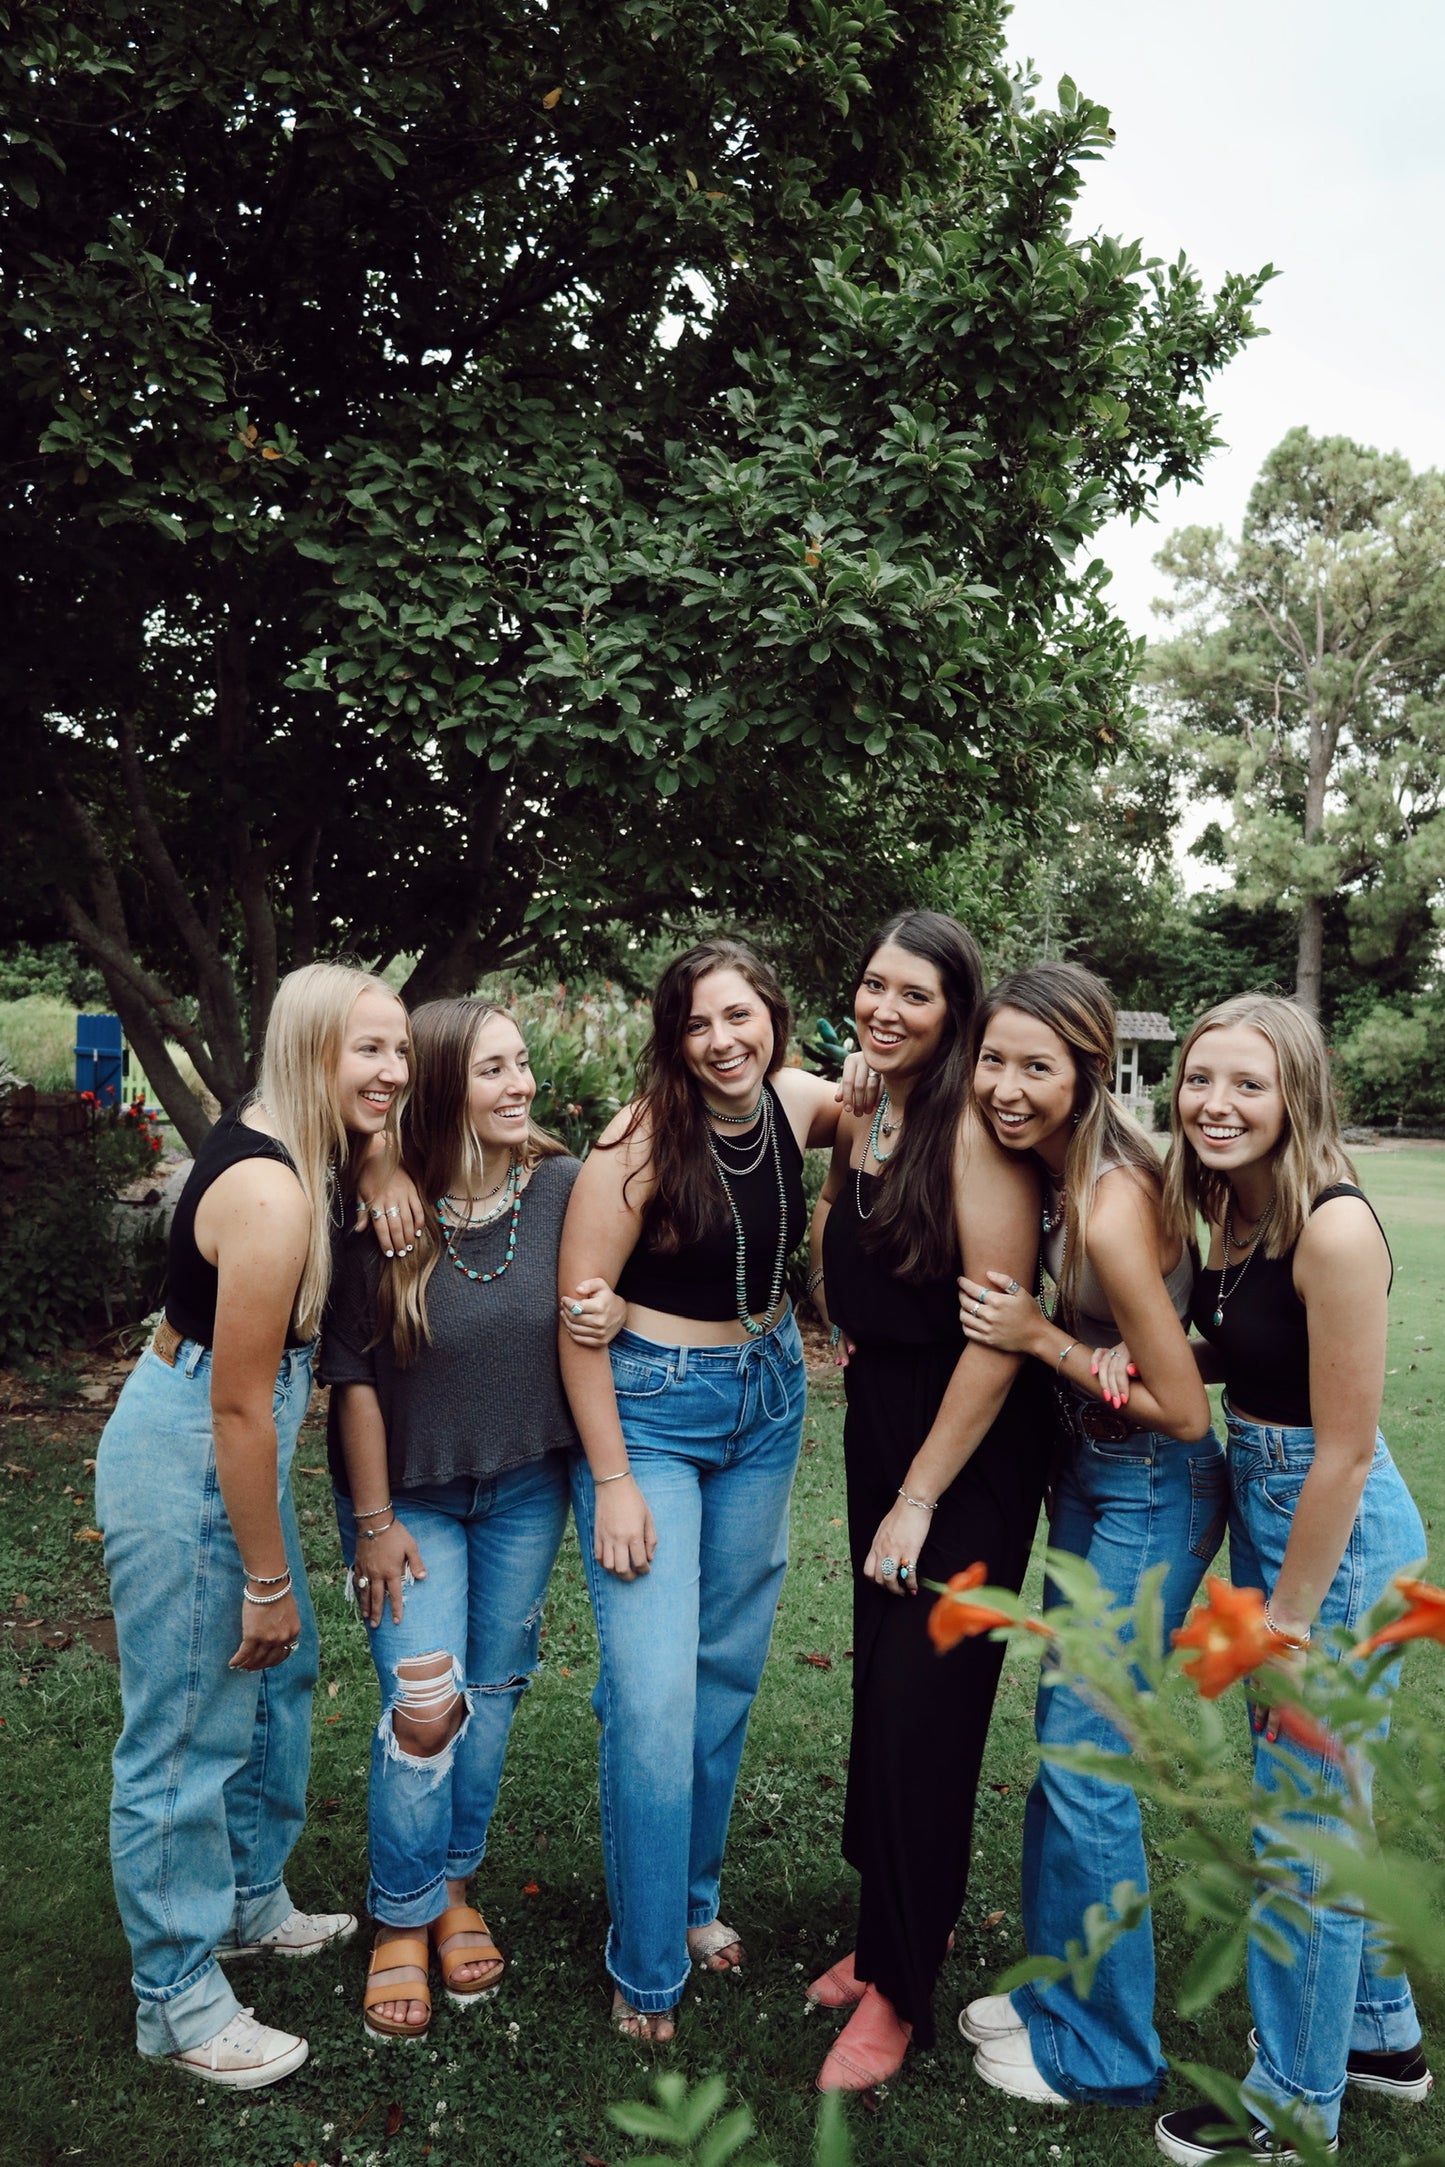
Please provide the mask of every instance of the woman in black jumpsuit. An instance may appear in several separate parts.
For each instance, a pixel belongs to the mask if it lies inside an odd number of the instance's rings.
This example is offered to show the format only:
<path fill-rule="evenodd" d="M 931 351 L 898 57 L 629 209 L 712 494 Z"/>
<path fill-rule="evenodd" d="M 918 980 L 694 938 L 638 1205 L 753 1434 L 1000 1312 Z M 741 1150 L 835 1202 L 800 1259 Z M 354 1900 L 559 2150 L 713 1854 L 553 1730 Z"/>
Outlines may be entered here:
<path fill-rule="evenodd" d="M 813 1226 L 828 1317 L 847 1342 L 845 1451 L 850 1549 L 855 1575 L 853 1722 L 842 1851 L 861 1879 L 857 1948 L 810 1990 L 817 2001 L 855 2011 L 818 2078 L 821 2089 L 863 2089 L 895 2073 L 910 2042 L 933 2044 L 932 1988 L 966 1889 L 975 1790 L 1004 1649 L 982 1638 L 940 1658 L 926 1632 L 932 1598 L 917 1587 L 984 1561 L 991 1584 L 1018 1587 L 1026 1569 L 1046 1475 L 1052 1428 L 1043 1373 L 997 1355 L 978 1366 L 959 1329 L 956 1272 L 978 1256 L 1031 1285 L 1037 1247 L 1038 1195 L 1031 1177 L 1005 1156 L 967 1108 L 970 1023 L 982 984 L 973 942 L 950 918 L 912 912 L 886 926 L 870 946 L 855 1002 L 862 1051 L 882 1075 L 884 1094 L 873 1122 L 847 1121 Z"/>

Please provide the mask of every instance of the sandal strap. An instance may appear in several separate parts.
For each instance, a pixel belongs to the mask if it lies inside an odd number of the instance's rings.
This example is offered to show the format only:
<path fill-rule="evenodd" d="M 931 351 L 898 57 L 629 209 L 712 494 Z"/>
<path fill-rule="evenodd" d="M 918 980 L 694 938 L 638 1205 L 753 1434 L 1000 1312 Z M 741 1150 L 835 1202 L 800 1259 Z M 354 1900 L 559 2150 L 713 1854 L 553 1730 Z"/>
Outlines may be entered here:
<path fill-rule="evenodd" d="M 693 1963 L 705 1962 L 732 1946 L 742 1947 L 741 1936 L 721 1920 L 717 1920 L 707 1927 L 697 1932 L 690 1945 Z"/>
<path fill-rule="evenodd" d="M 425 1940 L 404 1936 L 373 1945 L 364 1995 L 364 2008 L 368 2010 L 384 2002 L 407 2001 L 431 2001 L 428 1977 L 430 1953 Z M 411 1981 L 398 1976 L 407 1970 L 419 1975 Z"/>
<path fill-rule="evenodd" d="M 472 1963 L 506 1964 L 481 1912 L 469 1905 L 451 1906 L 430 1923 L 429 1932 L 447 1983 L 458 1966 Z M 473 1937 L 469 1942 L 461 1942 L 463 1934 Z"/>

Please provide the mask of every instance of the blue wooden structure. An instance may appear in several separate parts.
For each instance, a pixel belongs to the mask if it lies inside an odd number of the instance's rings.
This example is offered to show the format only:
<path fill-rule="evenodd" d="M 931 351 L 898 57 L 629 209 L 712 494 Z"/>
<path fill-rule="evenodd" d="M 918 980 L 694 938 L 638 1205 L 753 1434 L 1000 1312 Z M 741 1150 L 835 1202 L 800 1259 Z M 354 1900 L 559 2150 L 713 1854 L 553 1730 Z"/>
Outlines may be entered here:
<path fill-rule="evenodd" d="M 76 1014 L 75 1073 L 77 1092 L 93 1092 L 100 1105 L 114 1107 L 121 1105 L 124 1085 L 125 1054 L 120 1019 L 114 1014 Z"/>

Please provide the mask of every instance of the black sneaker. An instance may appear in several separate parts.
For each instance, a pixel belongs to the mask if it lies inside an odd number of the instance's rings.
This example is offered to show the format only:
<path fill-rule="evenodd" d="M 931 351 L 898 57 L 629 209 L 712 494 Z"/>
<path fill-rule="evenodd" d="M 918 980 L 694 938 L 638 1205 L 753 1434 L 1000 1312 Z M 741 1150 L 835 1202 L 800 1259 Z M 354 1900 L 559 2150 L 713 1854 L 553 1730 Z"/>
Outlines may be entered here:
<path fill-rule="evenodd" d="M 1425 2101 L 1435 2081 L 1425 2059 L 1422 2038 L 1410 2049 L 1387 2052 L 1351 2051 L 1347 2059 L 1347 2084 L 1362 2090 L 1374 2091 L 1400 2102 L 1419 2103 Z M 1257 2033 L 1252 2029 L 1248 2036 L 1249 2052 L 1256 2053 L 1258 2045 Z"/>
<path fill-rule="evenodd" d="M 1165 2157 L 1184 2167 L 1194 2167 L 1223 2158 L 1261 2162 L 1266 2167 L 1288 2167 L 1288 2163 L 1299 2162 L 1301 2155 L 1287 2144 L 1277 2141 L 1263 2122 L 1251 2122 L 1247 2138 L 1229 2135 L 1226 2121 L 1220 2108 L 1208 2104 L 1160 2116 L 1155 2126 L 1156 2144 Z M 1330 2139 L 1325 2147 L 1331 2154 L 1338 2151 L 1338 2140 Z"/>

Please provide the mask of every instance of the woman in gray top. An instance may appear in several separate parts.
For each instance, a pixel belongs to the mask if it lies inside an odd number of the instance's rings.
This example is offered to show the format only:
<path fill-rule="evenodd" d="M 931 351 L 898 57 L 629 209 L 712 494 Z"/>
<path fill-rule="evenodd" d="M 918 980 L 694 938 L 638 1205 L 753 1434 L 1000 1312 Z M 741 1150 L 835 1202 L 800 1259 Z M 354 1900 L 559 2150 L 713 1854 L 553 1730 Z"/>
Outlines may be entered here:
<path fill-rule="evenodd" d="M 1193 1248 L 1161 1225 L 1161 1172 L 1156 1154 L 1112 1092 L 1116 1013 L 1106 986 L 1078 965 L 1049 963 L 1014 975 L 992 991 L 978 1013 L 973 1088 L 978 1105 L 1004 1148 L 1033 1155 L 1044 1181 L 1043 1259 L 1058 1292 L 1052 1318 L 1004 1273 L 962 1282 L 962 1324 L 969 1339 L 1040 1360 L 1057 1378 L 1062 1447 L 1051 1512 L 1052 1545 L 1090 1561 L 1111 1603 L 1132 1605 L 1150 1569 L 1166 1568 L 1160 1595 L 1164 1629 L 1179 1625 L 1222 1538 L 1228 1504 L 1223 1453 L 1210 1428 L 1208 1403 L 1180 1321 L 1187 1313 L 1196 1262 Z M 1105 1955 L 1087 2001 L 1066 1980 L 974 2001 L 959 2020 L 981 2078 L 1005 2092 L 1044 2103 L 1143 2104 L 1153 2097 L 1164 2070 L 1153 2020 L 1154 1954 L 1148 1921 L 1122 1936 Z M 1119 1882 L 1148 1887 L 1140 1815 L 1134 1791 L 1045 1759 L 1025 1806 L 1022 1919 L 1031 1954 L 1063 1955 L 1091 1903 L 1108 1905 Z M 1128 1750 L 1108 1722 L 1068 1687 L 1044 1681 L 1036 1717 L 1041 1744 Z M 1126 1338 L 1137 1368 L 1126 1399 L 1099 1382 L 1097 1351 Z"/>
<path fill-rule="evenodd" d="M 414 1084 L 401 1143 L 423 1237 L 388 1261 L 364 1232 L 342 1242 L 324 1329 L 321 1377 L 333 1387 L 330 1450 L 341 1540 L 381 1683 L 382 1712 L 370 1753 L 368 1906 L 379 1925 L 365 1997 L 365 2027 L 374 2038 L 420 2038 L 430 2024 L 429 1951 L 434 1948 L 450 2000 L 476 2003 L 497 1990 L 504 1961 L 466 1890 L 483 1857 L 515 1707 L 537 1662 L 543 1597 L 565 1524 L 575 1431 L 560 1383 L 557 1350 L 557 1260 L 563 1216 L 579 1163 L 529 1118 L 536 1087 L 521 1034 L 511 1017 L 481 1000 L 431 1002 L 412 1017 Z M 624 1307 L 601 1285 L 567 1303 L 567 1329 L 600 1346 L 616 1331 Z"/>

